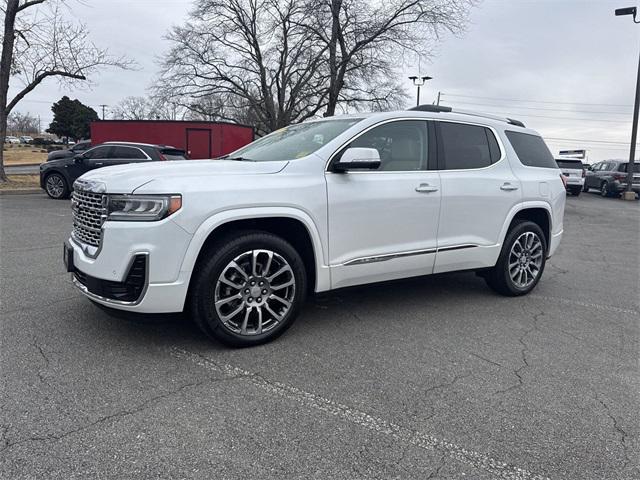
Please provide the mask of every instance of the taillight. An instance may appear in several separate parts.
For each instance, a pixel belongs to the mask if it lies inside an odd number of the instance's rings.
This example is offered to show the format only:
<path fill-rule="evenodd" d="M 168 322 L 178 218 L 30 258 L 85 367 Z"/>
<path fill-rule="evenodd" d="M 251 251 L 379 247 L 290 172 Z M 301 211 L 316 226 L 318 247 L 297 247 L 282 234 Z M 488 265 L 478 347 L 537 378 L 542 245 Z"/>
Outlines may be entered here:
<path fill-rule="evenodd" d="M 622 181 L 626 180 L 627 176 L 626 174 L 615 174 L 614 173 L 613 178 L 618 181 Z"/>
<path fill-rule="evenodd" d="M 161 153 L 159 153 L 159 157 L 161 161 L 165 161 L 167 160 L 165 156 Z"/>
<path fill-rule="evenodd" d="M 561 172 L 560 177 L 561 179 L 564 187 L 566 188 L 567 186 L 567 179 Z"/>

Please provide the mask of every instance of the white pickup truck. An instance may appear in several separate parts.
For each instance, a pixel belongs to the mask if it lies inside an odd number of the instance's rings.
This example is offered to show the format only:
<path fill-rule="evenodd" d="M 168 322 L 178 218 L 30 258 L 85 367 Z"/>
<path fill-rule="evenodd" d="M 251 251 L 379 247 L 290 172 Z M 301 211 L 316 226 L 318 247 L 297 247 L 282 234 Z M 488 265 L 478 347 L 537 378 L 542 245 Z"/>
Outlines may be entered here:
<path fill-rule="evenodd" d="M 460 270 L 476 270 L 497 293 L 513 296 L 530 293 L 542 276 L 546 259 L 554 253 L 562 237 L 565 190 L 559 169 L 541 137 L 517 121 L 478 114 L 452 112 L 448 107 L 421 106 L 408 111 L 350 115 L 311 121 L 280 129 L 218 160 L 161 162 L 108 167 L 87 173 L 76 181 L 72 198 L 73 230 L 64 247 L 64 259 L 75 285 L 89 298 L 103 305 L 133 312 L 179 312 L 187 308 L 206 335 L 235 346 L 255 345 L 279 336 L 292 324 L 307 294 L 361 284 Z"/>

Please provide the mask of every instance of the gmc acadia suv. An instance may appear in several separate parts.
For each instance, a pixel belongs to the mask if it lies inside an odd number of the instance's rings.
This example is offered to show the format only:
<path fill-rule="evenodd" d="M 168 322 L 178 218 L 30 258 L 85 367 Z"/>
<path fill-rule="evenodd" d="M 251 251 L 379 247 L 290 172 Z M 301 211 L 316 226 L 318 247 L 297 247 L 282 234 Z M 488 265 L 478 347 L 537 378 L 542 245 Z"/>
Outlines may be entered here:
<path fill-rule="evenodd" d="M 546 259 L 554 253 L 562 238 L 565 190 L 559 169 L 541 137 L 518 121 L 476 114 L 453 112 L 447 107 L 422 106 L 408 111 L 350 115 L 312 121 L 282 128 L 218 160 L 160 162 L 108 167 L 89 172 L 75 182 L 72 200 L 73 231 L 64 248 L 64 258 L 74 284 L 90 299 L 105 306 L 141 313 L 180 312 L 187 308 L 204 333 L 229 345 L 249 346 L 276 338 L 292 324 L 308 292 L 319 292 L 355 285 L 458 270 L 476 270 L 497 293 L 510 296 L 527 294 L 542 277 Z"/>

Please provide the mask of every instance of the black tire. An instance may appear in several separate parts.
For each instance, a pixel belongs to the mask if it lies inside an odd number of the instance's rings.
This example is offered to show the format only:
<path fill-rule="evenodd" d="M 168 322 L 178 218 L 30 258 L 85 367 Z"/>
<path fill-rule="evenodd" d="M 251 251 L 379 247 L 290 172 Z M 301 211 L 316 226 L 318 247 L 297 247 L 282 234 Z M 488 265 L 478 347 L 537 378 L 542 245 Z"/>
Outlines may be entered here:
<path fill-rule="evenodd" d="M 64 176 L 58 173 L 54 172 L 47 175 L 44 180 L 45 190 L 49 197 L 56 200 L 68 198 L 70 191 L 68 184 Z"/>
<path fill-rule="evenodd" d="M 527 294 L 534 289 L 543 274 L 548 250 L 547 243 L 543 232 L 539 225 L 530 221 L 522 220 L 512 226 L 505 238 L 500 255 L 496 264 L 492 269 L 488 270 L 484 276 L 486 282 L 490 288 L 501 295 L 510 296 L 518 296 Z M 538 239 L 541 245 L 542 250 L 541 255 L 541 262 L 537 274 L 531 283 L 524 286 L 519 286 L 512 278 L 509 267 L 509 261 L 515 242 L 528 232 L 534 234 Z"/>
<path fill-rule="evenodd" d="M 306 271 L 302 258 L 292 245 L 278 236 L 262 231 L 236 232 L 234 236 L 227 236 L 208 248 L 194 272 L 190 288 L 189 305 L 192 318 L 202 331 L 211 338 L 233 347 L 246 347 L 262 344 L 273 340 L 283 334 L 293 323 L 297 316 L 306 296 Z M 251 297 L 248 289 L 257 288 L 249 285 L 254 279 L 267 281 L 280 260 L 291 268 L 282 274 L 291 275 L 294 284 L 284 290 L 290 307 L 272 298 L 276 291 L 275 278 L 273 284 L 269 283 L 263 288 L 274 288 L 264 299 Z M 250 319 L 253 332 L 249 332 L 248 325 L 243 329 L 237 320 L 238 316 L 232 318 L 225 323 L 218 310 L 216 300 L 218 293 L 226 288 L 232 292 L 234 288 L 218 282 L 222 275 L 229 271 L 237 275 L 233 283 L 245 284 L 237 290 L 237 295 L 229 295 L 217 303 L 228 300 L 233 296 L 242 295 L 241 299 L 228 302 L 230 309 L 243 308 L 237 315 L 246 315 Z M 231 263 L 246 254 L 261 250 L 272 252 L 276 263 L 270 263 L 266 271 L 255 277 L 250 271 L 248 277 L 240 277 L 237 269 L 230 267 Z M 272 323 L 267 331 L 262 331 L 262 321 L 271 318 Z M 270 313 L 277 309 L 282 317 L 278 320 Z M 259 306 L 254 302 L 259 300 L 263 303 Z M 233 331 L 233 327 L 246 332 Z M 261 264 L 260 271 L 266 266 Z"/>
<path fill-rule="evenodd" d="M 586 180 L 585 182 L 582 189 L 583 192 L 587 193 L 589 192 L 589 188 L 586 183 Z"/>
<path fill-rule="evenodd" d="M 607 181 L 603 181 L 600 188 L 600 193 L 602 197 L 609 197 L 611 196 L 611 192 L 609 190 L 609 185 Z"/>
<path fill-rule="evenodd" d="M 578 197 L 580 195 L 581 191 L 581 189 L 579 188 L 575 188 L 571 190 L 572 195 Z"/>

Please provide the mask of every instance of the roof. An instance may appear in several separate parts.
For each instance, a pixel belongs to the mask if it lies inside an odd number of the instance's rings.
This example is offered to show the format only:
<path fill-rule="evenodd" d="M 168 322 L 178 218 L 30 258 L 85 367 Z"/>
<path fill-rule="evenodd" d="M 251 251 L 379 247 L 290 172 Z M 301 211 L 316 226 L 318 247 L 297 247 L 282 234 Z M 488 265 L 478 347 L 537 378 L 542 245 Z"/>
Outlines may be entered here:
<path fill-rule="evenodd" d="M 168 145 L 160 144 L 152 144 L 139 142 L 119 141 L 108 141 L 101 144 L 104 145 L 121 145 L 128 146 L 126 145 L 139 146 L 165 148 L 177 149 L 176 147 Z"/>

